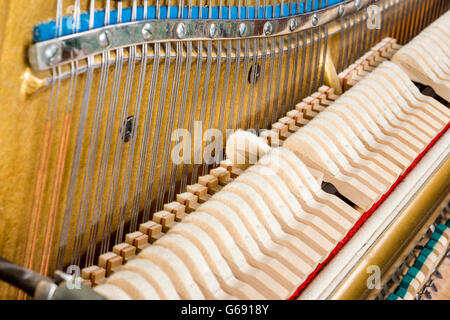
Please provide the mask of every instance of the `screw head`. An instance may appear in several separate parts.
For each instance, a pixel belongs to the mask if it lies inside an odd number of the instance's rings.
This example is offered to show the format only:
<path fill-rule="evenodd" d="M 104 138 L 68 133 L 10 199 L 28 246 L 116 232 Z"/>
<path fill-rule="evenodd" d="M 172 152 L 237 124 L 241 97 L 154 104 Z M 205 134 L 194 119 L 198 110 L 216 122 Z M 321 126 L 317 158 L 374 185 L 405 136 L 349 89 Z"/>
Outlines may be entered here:
<path fill-rule="evenodd" d="M 99 34 L 99 44 L 104 48 L 108 47 L 110 44 L 110 35 L 108 31 L 104 31 Z"/>
<path fill-rule="evenodd" d="M 356 9 L 359 9 L 361 5 L 360 0 L 355 0 L 355 4 L 354 5 Z"/>
<path fill-rule="evenodd" d="M 273 31 L 273 27 L 271 23 L 272 22 L 266 22 L 264 25 L 263 30 L 265 35 L 268 36 L 266 35 L 271 35 Z"/>
<path fill-rule="evenodd" d="M 246 36 L 247 32 L 247 27 L 245 23 L 241 23 L 239 26 L 239 35 L 242 37 Z"/>
<path fill-rule="evenodd" d="M 339 17 L 343 15 L 345 10 L 344 6 L 342 5 L 341 4 L 338 8 L 338 15 Z"/>
<path fill-rule="evenodd" d="M 291 19 L 289 23 L 289 27 L 290 31 L 294 31 L 297 27 L 297 23 L 295 19 Z"/>
<path fill-rule="evenodd" d="M 209 34 L 211 38 L 216 38 L 218 34 L 218 29 L 216 24 L 214 23 L 213 23 L 210 25 Z"/>
<path fill-rule="evenodd" d="M 318 24 L 319 20 L 318 16 L 316 15 L 318 14 L 314 14 L 312 18 L 312 25 L 315 26 Z"/>
<path fill-rule="evenodd" d="M 148 23 L 146 23 L 143 27 L 141 33 L 142 31 L 142 35 L 145 41 L 151 39 L 152 35 L 152 28 L 150 24 Z"/>
<path fill-rule="evenodd" d="M 184 23 L 180 22 L 177 26 L 176 31 L 177 36 L 180 38 L 184 38 L 186 34 L 187 30 L 186 31 L 186 27 Z"/>
<path fill-rule="evenodd" d="M 56 60 L 57 56 L 58 56 L 59 48 L 57 44 L 51 44 L 45 49 L 44 54 L 47 61 L 50 62 L 50 63 Z"/>

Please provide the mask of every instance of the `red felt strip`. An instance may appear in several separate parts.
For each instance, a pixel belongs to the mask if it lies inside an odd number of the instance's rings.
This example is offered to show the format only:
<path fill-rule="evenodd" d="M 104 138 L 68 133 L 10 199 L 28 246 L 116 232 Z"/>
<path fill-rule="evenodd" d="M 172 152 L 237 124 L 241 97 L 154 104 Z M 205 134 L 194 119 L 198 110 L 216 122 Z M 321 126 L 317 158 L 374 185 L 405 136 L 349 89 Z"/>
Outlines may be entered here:
<path fill-rule="evenodd" d="M 362 215 L 352 228 L 347 234 L 336 246 L 324 261 L 317 266 L 316 268 L 300 286 L 296 290 L 287 300 L 293 300 L 297 298 L 300 294 L 312 281 L 328 262 L 332 259 L 353 236 L 366 221 L 373 213 L 384 201 L 393 191 L 396 187 L 414 168 L 417 164 L 423 157 L 439 139 L 450 127 L 450 121 L 445 127 L 427 146 L 415 159 L 411 164 L 404 172 L 396 181 L 386 193 L 382 195 L 380 199 L 367 211 Z"/>

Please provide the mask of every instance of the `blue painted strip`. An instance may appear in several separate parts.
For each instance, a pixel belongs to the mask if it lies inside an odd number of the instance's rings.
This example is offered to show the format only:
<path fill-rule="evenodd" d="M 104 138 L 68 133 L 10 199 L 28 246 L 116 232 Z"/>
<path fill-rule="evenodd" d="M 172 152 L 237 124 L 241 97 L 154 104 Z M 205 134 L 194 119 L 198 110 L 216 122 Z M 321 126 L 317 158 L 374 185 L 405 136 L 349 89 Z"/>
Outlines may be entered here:
<path fill-rule="evenodd" d="M 426 249 L 427 248 L 431 250 L 434 250 L 434 248 L 437 242 L 436 240 L 432 239 L 433 240 L 428 241 L 426 245 Z"/>
<path fill-rule="evenodd" d="M 419 272 L 420 270 L 413 266 L 408 270 L 407 275 L 408 273 L 411 277 L 415 278 Z"/>
<path fill-rule="evenodd" d="M 404 298 L 407 292 L 408 291 L 404 288 L 399 286 L 394 292 L 398 297 L 403 298 Z"/>
<path fill-rule="evenodd" d="M 421 254 L 421 255 L 418 256 L 413 266 L 418 269 L 421 270 L 422 267 L 427 258 L 427 256 Z"/>
<path fill-rule="evenodd" d="M 288 4 L 283 4 L 283 15 L 281 15 L 281 5 L 275 6 L 275 14 L 273 11 L 273 6 L 265 6 L 268 19 L 284 17 L 310 12 L 312 7 L 312 0 L 306 1 L 306 9 L 303 2 L 297 3 L 292 3 L 291 12 Z M 46 41 L 57 37 L 56 22 L 50 21 L 35 26 L 33 30 L 33 38 L 35 42 Z M 242 7 L 240 9 L 235 5 L 230 11 L 231 20 L 246 19 L 264 19 L 264 7 L 260 6 L 257 13 L 255 7 Z M 171 6 L 168 11 L 168 6 L 160 6 L 160 19 L 178 19 L 178 6 Z M 73 34 L 74 24 L 73 16 L 66 16 L 62 18 L 61 36 Z M 201 15 L 198 5 L 191 8 L 191 19 L 208 19 L 208 7 L 202 7 Z M 212 7 L 211 15 L 213 19 L 228 19 L 229 13 L 229 6 L 222 6 L 222 11 L 219 17 L 219 6 Z M 75 33 L 89 30 L 89 12 L 80 14 L 79 28 Z M 94 29 L 103 27 L 105 19 L 105 10 L 94 12 Z M 122 11 L 122 23 L 131 22 L 132 8 L 124 8 Z M 156 6 L 147 6 L 147 20 L 156 19 Z M 110 11 L 110 25 L 117 24 L 117 9 Z M 143 21 L 143 7 L 139 6 L 136 12 L 136 21 Z M 188 19 L 188 7 L 182 8 L 182 19 Z M 344 1 L 345 0 L 328 0 L 328 7 Z M 315 8 L 319 8 L 319 0 L 315 0 Z M 324 3 L 321 8 L 325 8 Z"/>
<path fill-rule="evenodd" d="M 398 300 L 399 298 L 396 294 L 392 293 L 390 293 L 386 300 Z"/>
<path fill-rule="evenodd" d="M 403 277 L 403 278 L 399 285 L 401 287 L 406 289 L 407 291 L 409 287 L 411 282 L 412 282 L 413 278 L 411 275 L 407 274 Z"/>
<path fill-rule="evenodd" d="M 446 230 L 448 228 L 445 224 L 441 223 L 439 224 L 438 224 L 436 228 L 436 232 L 440 232 L 438 233 L 443 234 Z"/>

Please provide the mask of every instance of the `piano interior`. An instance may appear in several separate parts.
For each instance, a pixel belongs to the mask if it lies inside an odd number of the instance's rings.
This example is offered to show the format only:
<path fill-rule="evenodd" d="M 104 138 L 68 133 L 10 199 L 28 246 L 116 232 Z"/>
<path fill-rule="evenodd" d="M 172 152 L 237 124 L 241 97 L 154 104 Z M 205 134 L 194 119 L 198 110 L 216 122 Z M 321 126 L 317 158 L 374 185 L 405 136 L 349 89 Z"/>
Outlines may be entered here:
<path fill-rule="evenodd" d="M 34 0 L 32 10 L 20 1 L 5 1 L 0 12 L 0 236 L 0 299 L 350 299 L 391 300 L 450 299 L 450 132 L 450 2 L 446 0 L 336 0 L 263 1 L 133 0 Z"/>

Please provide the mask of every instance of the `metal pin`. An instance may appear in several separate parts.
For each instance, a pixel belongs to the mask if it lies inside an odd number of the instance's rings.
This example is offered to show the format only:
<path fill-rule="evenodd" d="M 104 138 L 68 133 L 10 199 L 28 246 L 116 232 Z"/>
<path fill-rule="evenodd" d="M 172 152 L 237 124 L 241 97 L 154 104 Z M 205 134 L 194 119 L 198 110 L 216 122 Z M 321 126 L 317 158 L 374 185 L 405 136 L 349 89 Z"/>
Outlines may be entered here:
<path fill-rule="evenodd" d="M 176 30 L 177 36 L 180 38 L 184 38 L 186 34 L 186 28 L 185 24 L 181 22 L 181 23 L 178 24 Z"/>
<path fill-rule="evenodd" d="M 433 273 L 438 279 L 442 279 L 443 277 L 441 273 L 437 270 L 436 269 Z"/>
<path fill-rule="evenodd" d="M 247 27 L 245 23 L 241 23 L 239 26 L 239 35 L 242 37 L 246 36 L 247 32 Z"/>
<path fill-rule="evenodd" d="M 151 39 L 152 35 L 152 29 L 150 24 L 148 23 L 146 24 L 145 24 L 141 31 L 143 36 L 144 40 L 148 40 Z"/>
<path fill-rule="evenodd" d="M 435 225 L 433 223 L 429 228 L 430 231 L 431 229 L 431 233 L 434 233 L 435 229 Z"/>
<path fill-rule="evenodd" d="M 272 34 L 273 30 L 273 27 L 271 23 L 270 22 L 266 22 L 264 25 L 263 29 L 264 33 L 266 36 Z"/>
<path fill-rule="evenodd" d="M 99 44 L 104 48 L 108 47 L 110 44 L 110 35 L 108 31 L 104 31 L 99 34 Z"/>
<path fill-rule="evenodd" d="M 431 288 L 434 292 L 438 292 L 438 290 L 434 282 L 433 283 L 432 282 L 430 286 Z"/>
<path fill-rule="evenodd" d="M 209 33 L 210 37 L 213 38 L 217 37 L 218 33 L 218 29 L 216 24 L 214 23 L 213 22 L 210 26 Z"/>
<path fill-rule="evenodd" d="M 318 24 L 319 20 L 318 16 L 316 15 L 318 14 L 314 14 L 312 18 L 312 25 L 315 26 Z"/>
<path fill-rule="evenodd" d="M 357 10 L 359 9 L 361 5 L 360 0 L 355 0 L 355 4 L 354 5 Z"/>
<path fill-rule="evenodd" d="M 44 53 L 47 60 L 50 63 L 55 61 L 58 55 L 59 49 L 58 45 L 56 44 L 51 44 L 45 49 Z"/>
<path fill-rule="evenodd" d="M 295 19 L 291 19 L 289 23 L 289 28 L 292 32 L 293 31 L 297 28 L 297 23 Z"/>
<path fill-rule="evenodd" d="M 345 8 L 343 5 L 340 5 L 338 9 L 338 17 L 340 17 L 344 14 Z"/>

